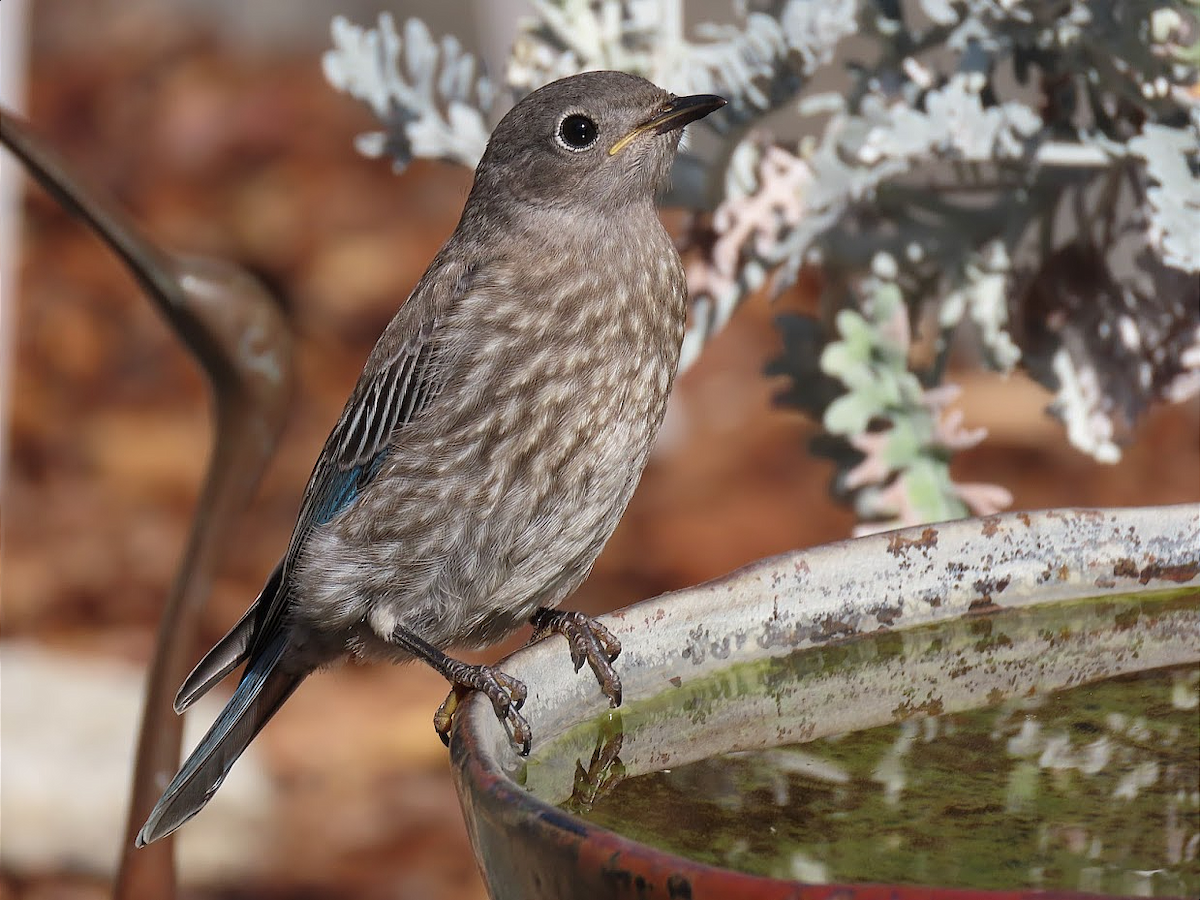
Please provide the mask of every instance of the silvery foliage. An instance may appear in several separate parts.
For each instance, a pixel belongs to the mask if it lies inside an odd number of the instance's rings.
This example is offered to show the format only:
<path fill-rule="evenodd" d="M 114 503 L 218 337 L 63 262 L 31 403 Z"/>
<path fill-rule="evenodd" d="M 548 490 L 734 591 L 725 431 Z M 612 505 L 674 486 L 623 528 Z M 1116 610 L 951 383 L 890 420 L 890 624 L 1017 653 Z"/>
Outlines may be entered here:
<path fill-rule="evenodd" d="M 415 157 L 446 159 L 474 167 L 483 153 L 490 131 L 486 117 L 496 100 L 491 80 L 477 72 L 477 62 L 452 35 L 435 42 L 423 21 L 408 19 L 401 37 L 390 14 L 380 14 L 378 28 L 367 29 L 354 25 L 342 17 L 335 17 L 331 28 L 334 48 L 323 56 L 323 71 L 329 84 L 368 104 L 386 130 L 359 135 L 355 147 L 367 157 L 390 156 L 399 170 Z"/>
<path fill-rule="evenodd" d="M 984 363 L 1003 372 L 1020 366 L 1057 393 L 1050 410 L 1064 421 L 1069 441 L 1100 460 L 1115 461 L 1121 440 L 1148 404 L 1200 392 L 1200 57 L 1195 0 L 744 0 L 734 6 L 734 23 L 685 27 L 681 0 L 531 0 L 532 15 L 522 21 L 504 78 L 510 101 L 558 77 L 587 69 L 614 68 L 641 74 L 677 93 L 719 93 L 732 101 L 710 124 L 705 154 L 682 153 L 671 200 L 695 210 L 688 257 L 694 311 L 683 354 L 685 366 L 747 296 L 768 285 L 777 291 L 814 263 L 824 284 L 820 315 L 781 317 L 784 353 L 769 369 L 792 379 L 781 399 L 822 419 L 827 434 L 815 446 L 840 465 L 835 487 L 873 528 L 993 511 L 1009 502 L 1003 488 L 952 483 L 947 462 L 952 452 L 984 437 L 946 408 L 956 390 L 941 382 L 954 338 L 967 335 Z M 390 155 L 399 167 L 414 157 L 437 157 L 473 166 L 482 154 L 497 92 L 453 37 L 435 42 L 423 24 L 411 19 L 400 33 L 386 14 L 369 30 L 335 19 L 325 70 L 331 83 L 370 104 L 386 129 L 358 140 L 363 152 Z M 817 135 L 792 145 L 773 138 L 766 123 L 791 113 Z M 817 96 L 804 91 L 813 75 L 839 73 L 845 89 Z"/>

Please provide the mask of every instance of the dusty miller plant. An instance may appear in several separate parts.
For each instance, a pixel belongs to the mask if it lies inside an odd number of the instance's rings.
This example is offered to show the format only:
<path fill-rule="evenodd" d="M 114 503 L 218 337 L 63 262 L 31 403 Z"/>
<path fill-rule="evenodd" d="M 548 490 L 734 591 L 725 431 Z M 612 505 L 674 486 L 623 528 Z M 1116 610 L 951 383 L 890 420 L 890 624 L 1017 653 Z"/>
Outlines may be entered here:
<path fill-rule="evenodd" d="M 418 19 L 398 27 L 388 14 L 368 29 L 335 18 L 324 70 L 330 83 L 371 105 L 384 129 L 358 138 L 359 150 L 404 164 L 418 156 L 475 166 L 497 116 L 521 95 L 560 76 L 609 67 L 641 74 L 677 93 L 716 92 L 731 100 L 722 124 L 682 153 L 669 201 L 694 211 L 687 252 L 693 305 L 683 364 L 687 365 L 749 294 L 786 287 L 804 266 L 817 268 L 823 287 L 819 314 L 780 316 L 784 350 L 767 370 L 791 379 L 779 401 L 817 417 L 825 431 L 812 447 L 837 463 L 834 492 L 854 505 L 865 531 L 994 511 L 1012 502 L 1003 487 L 955 484 L 948 469 L 951 454 L 986 437 L 947 408 L 958 390 L 943 378 L 948 354 L 960 336 L 984 364 L 1005 373 L 1018 366 L 1056 393 L 1049 410 L 1062 421 L 1069 442 L 1103 462 L 1118 460 L 1120 442 L 1151 402 L 1181 400 L 1200 392 L 1200 102 L 1197 3 L 1126 0 L 784 0 L 737 3 L 732 24 L 685 23 L 681 0 L 532 0 L 500 81 L 491 80 L 451 35 L 436 40 Z M 815 95 L 806 87 L 821 71 L 832 72 L 839 91 Z M 795 131 L 798 118 L 811 137 L 782 141 L 771 130 Z"/>

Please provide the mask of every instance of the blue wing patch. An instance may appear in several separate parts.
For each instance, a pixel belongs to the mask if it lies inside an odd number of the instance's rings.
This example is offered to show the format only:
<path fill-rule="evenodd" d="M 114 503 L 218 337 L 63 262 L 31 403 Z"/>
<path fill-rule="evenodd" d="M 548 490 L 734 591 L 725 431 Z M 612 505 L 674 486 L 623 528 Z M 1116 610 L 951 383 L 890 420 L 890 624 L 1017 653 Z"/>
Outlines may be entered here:
<path fill-rule="evenodd" d="M 365 486 L 375 477 L 388 455 L 397 430 L 418 414 L 437 393 L 431 363 L 433 351 L 428 334 L 422 334 L 423 342 L 407 346 L 382 365 L 361 379 L 327 442 L 312 478 L 301 519 L 305 531 L 328 522 L 353 503 Z"/>
<path fill-rule="evenodd" d="M 329 522 L 353 502 L 378 471 L 389 453 L 385 446 L 370 462 L 357 465 L 348 470 L 334 472 L 329 476 L 326 491 L 320 502 L 315 507 L 312 514 L 312 525 L 320 525 Z"/>

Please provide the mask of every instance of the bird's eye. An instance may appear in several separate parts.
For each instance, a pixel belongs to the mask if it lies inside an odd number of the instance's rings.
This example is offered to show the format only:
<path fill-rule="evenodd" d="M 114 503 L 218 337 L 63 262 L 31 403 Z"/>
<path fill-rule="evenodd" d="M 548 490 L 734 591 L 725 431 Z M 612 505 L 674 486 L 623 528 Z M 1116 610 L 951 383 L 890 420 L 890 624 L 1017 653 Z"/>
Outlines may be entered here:
<path fill-rule="evenodd" d="M 566 148 L 572 151 L 580 151 L 588 149 L 596 142 L 598 135 L 598 127 L 593 120 L 582 114 L 572 114 L 565 117 L 561 122 L 558 129 L 558 139 Z"/>

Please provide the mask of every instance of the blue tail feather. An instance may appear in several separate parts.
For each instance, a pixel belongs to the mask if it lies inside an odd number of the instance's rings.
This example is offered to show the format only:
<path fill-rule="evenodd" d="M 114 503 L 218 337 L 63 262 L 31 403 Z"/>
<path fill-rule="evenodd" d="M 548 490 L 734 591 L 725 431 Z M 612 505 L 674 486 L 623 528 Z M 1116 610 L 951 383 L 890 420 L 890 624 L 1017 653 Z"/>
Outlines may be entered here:
<path fill-rule="evenodd" d="M 278 668 L 285 646 L 285 636 L 281 632 L 265 645 L 248 667 L 237 689 L 218 718 L 186 761 L 151 812 L 135 843 L 140 847 L 169 834 L 201 810 L 216 791 L 232 767 L 251 741 L 301 682 L 304 675 L 284 672 Z"/>

